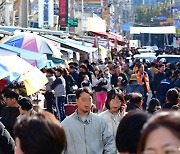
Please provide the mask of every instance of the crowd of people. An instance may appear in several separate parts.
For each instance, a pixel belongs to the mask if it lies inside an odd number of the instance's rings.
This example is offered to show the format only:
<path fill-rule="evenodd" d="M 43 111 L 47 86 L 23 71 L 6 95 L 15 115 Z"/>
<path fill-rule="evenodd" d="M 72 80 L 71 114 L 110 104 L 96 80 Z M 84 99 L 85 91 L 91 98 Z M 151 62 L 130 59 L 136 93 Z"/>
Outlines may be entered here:
<path fill-rule="evenodd" d="M 175 154 L 180 152 L 180 97 L 179 93 L 180 89 L 180 63 L 173 64 L 161 63 L 156 60 L 150 63 L 138 60 L 134 61 L 132 65 L 125 60 L 116 58 L 112 61 L 106 57 L 105 62 L 91 63 L 87 60 L 80 64 L 73 62 L 69 63 L 68 67 L 48 68 L 43 70 L 47 77 L 48 81 L 45 87 L 45 94 L 44 92 L 46 111 L 40 108 L 37 104 L 33 104 L 31 97 L 24 96 L 16 89 L 12 88 L 5 88 L 1 90 L 0 101 L 0 153 L 5 154 L 37 154 L 41 153 L 46 154 L 58 154 L 62 153 L 66 154 L 118 154 L 130 154 L 135 153 L 142 154 L 154 154 L 159 153 L 164 154 L 168 153 Z M 64 106 L 72 102 L 76 102 L 77 108 L 71 115 L 67 116 Z M 75 96 L 75 100 L 70 96 Z"/>
<path fill-rule="evenodd" d="M 152 63 L 142 62 L 137 59 L 131 67 L 129 64 L 122 61 L 116 62 L 110 61 L 107 57 L 104 63 L 90 63 L 87 59 L 83 63 L 79 65 L 73 62 L 69 63 L 68 68 L 59 68 L 55 69 L 55 75 L 52 68 L 45 70 L 49 82 L 46 86 L 47 92 L 46 90 L 45 96 L 47 104 L 47 110 L 50 111 L 52 110 L 52 101 L 54 98 L 57 109 L 60 121 L 63 121 L 65 119 L 66 115 L 63 105 L 71 101 L 67 96 L 74 93 L 78 88 L 87 87 L 93 91 L 93 102 L 97 112 L 101 113 L 104 109 L 107 96 L 111 89 L 119 89 L 125 96 L 127 103 L 130 94 L 134 92 L 138 92 L 142 95 L 143 101 L 142 106 L 138 106 L 144 110 L 148 110 L 152 107 L 150 102 L 152 98 L 156 98 L 160 103 L 159 107 L 166 108 L 170 108 L 173 106 L 166 105 L 166 94 L 169 89 L 176 88 L 179 93 L 180 81 L 180 63 L 174 64 L 159 63 L 156 59 Z M 137 107 L 128 102 L 128 111 L 130 108 Z M 173 105 L 177 104 L 174 100 Z"/>

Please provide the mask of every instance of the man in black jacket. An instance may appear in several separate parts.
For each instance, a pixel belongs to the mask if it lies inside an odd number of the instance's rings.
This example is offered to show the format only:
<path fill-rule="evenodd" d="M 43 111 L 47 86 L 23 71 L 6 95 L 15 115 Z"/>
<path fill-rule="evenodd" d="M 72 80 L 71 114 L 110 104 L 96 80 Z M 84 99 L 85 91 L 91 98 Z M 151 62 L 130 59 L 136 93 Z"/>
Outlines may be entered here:
<path fill-rule="evenodd" d="M 131 110 L 142 110 L 143 98 L 142 94 L 141 94 L 137 92 L 134 92 L 130 94 L 130 99 L 128 104 L 127 105 L 127 110 L 125 111 L 129 112 Z"/>
<path fill-rule="evenodd" d="M 117 85 L 118 81 L 118 77 L 122 77 L 121 84 L 125 90 L 125 88 L 128 82 L 128 80 L 125 74 L 122 72 L 121 68 L 122 67 L 117 65 L 113 67 L 115 68 L 115 74 L 112 75 L 111 80 L 111 84 L 115 87 L 119 86 Z"/>
<path fill-rule="evenodd" d="M 159 87 L 160 83 L 165 77 L 165 65 L 164 64 L 160 64 L 159 67 L 159 72 L 158 72 L 154 75 L 153 84 L 153 95 L 157 97 L 159 94 Z"/>
<path fill-rule="evenodd" d="M 89 79 L 91 82 L 92 83 L 91 73 L 89 72 L 86 65 L 85 64 L 81 64 L 79 67 L 79 75 L 77 83 L 78 87 L 81 88 L 81 84 L 83 80 L 83 76 L 86 75 L 88 75 Z"/>
<path fill-rule="evenodd" d="M 13 131 L 13 127 L 20 113 L 19 112 L 18 106 L 19 106 L 17 102 L 18 100 L 19 94 L 14 91 L 10 90 L 9 90 L 4 94 L 6 103 L 6 107 L 2 110 L 1 115 L 2 116 L 0 120 L 4 125 L 12 137 L 14 137 Z"/>
<path fill-rule="evenodd" d="M 170 110 L 172 107 L 173 106 L 178 104 L 179 94 L 178 90 L 176 88 L 172 88 L 168 90 L 166 94 L 166 103 L 161 107 L 166 110 Z"/>

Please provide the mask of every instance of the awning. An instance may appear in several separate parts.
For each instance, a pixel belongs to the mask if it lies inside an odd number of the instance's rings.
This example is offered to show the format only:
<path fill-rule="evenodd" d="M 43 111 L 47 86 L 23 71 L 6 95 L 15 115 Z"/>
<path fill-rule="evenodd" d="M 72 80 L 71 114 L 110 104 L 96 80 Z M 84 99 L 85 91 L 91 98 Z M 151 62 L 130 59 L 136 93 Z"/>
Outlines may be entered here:
<path fill-rule="evenodd" d="M 48 56 L 48 60 L 47 67 L 49 68 L 56 67 L 63 63 L 65 60 L 63 59 L 52 57 L 53 56 Z"/>
<path fill-rule="evenodd" d="M 130 27 L 130 34 L 139 34 L 144 33 L 159 34 L 174 34 L 176 33 L 176 29 L 175 26 L 164 26 L 160 27 Z"/>
<path fill-rule="evenodd" d="M 47 64 L 47 56 L 44 54 L 39 53 L 30 51 L 28 50 L 23 49 L 12 46 L 6 44 L 0 43 L 0 51 L 2 50 L 6 55 L 6 52 L 12 52 L 17 54 L 22 58 L 26 60 L 32 64 L 35 62 L 36 62 L 36 66 L 40 69 L 46 66 Z"/>
<path fill-rule="evenodd" d="M 61 47 L 59 47 L 60 50 L 65 51 L 69 53 L 69 52 L 73 52 L 73 50 Z"/>
<path fill-rule="evenodd" d="M 68 35 L 68 33 L 63 31 L 57 31 L 53 30 L 55 31 L 51 30 L 44 29 L 34 28 L 26 28 L 14 26 L 1 26 L 0 24 L 0 30 L 7 31 L 13 33 L 17 30 L 24 31 L 30 31 L 34 32 L 47 34 L 60 35 Z"/>
<path fill-rule="evenodd" d="M 106 38 L 110 38 L 108 39 L 115 41 L 117 39 L 118 44 L 123 46 L 124 44 L 125 46 L 126 42 L 122 40 L 122 38 L 116 34 L 103 32 L 92 32 L 92 34 Z"/>
<path fill-rule="evenodd" d="M 46 41 L 50 42 L 55 46 L 56 46 L 57 49 L 61 51 L 61 50 L 64 51 L 69 52 L 73 52 L 73 50 L 61 47 L 59 42 L 46 38 L 43 39 L 48 40 Z"/>
<path fill-rule="evenodd" d="M 50 39 L 54 41 L 56 41 L 71 48 L 75 48 L 77 50 L 83 51 L 89 53 L 91 53 L 97 51 L 97 48 L 92 47 L 92 44 L 84 43 L 82 45 L 82 42 L 77 41 L 69 39 L 63 39 L 50 35 L 41 35 L 44 37 Z"/>
<path fill-rule="evenodd" d="M 0 34 L 9 35 L 13 35 L 13 33 L 8 31 L 2 30 L 0 30 Z"/>

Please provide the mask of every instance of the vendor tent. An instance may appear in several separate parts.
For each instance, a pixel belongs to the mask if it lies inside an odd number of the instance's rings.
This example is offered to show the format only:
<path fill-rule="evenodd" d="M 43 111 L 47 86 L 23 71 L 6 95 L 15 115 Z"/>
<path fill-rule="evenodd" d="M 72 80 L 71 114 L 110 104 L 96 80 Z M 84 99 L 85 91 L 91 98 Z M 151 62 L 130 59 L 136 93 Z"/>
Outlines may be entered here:
<path fill-rule="evenodd" d="M 63 45 L 64 45 L 71 48 L 71 49 L 74 48 L 75 50 L 79 50 L 85 52 L 90 53 L 94 52 L 98 50 L 97 48 L 92 47 L 92 44 L 87 43 L 73 40 L 69 39 L 63 39 L 50 35 L 43 35 L 43 37 L 50 39 L 54 41 L 56 41 L 62 44 Z"/>
<path fill-rule="evenodd" d="M 117 40 L 118 44 L 122 45 L 122 46 L 126 44 L 127 43 L 123 40 L 121 35 L 118 35 L 114 33 L 110 32 L 111 33 L 103 32 L 92 32 L 92 34 L 98 36 L 106 38 L 113 41 Z"/>

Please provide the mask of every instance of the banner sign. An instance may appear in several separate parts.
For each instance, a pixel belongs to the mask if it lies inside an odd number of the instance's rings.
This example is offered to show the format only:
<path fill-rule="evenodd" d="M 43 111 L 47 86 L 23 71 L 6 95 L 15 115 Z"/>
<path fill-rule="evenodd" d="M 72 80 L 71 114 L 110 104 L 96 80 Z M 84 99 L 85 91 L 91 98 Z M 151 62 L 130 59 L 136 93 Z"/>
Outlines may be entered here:
<path fill-rule="evenodd" d="M 68 0 L 59 0 L 59 24 L 62 26 L 66 26 L 68 22 Z"/>
<path fill-rule="evenodd" d="M 54 1 L 52 0 L 39 0 L 38 3 L 38 23 L 39 27 L 53 27 L 54 25 Z"/>

